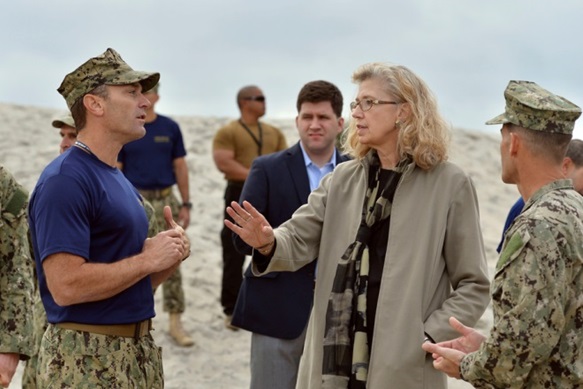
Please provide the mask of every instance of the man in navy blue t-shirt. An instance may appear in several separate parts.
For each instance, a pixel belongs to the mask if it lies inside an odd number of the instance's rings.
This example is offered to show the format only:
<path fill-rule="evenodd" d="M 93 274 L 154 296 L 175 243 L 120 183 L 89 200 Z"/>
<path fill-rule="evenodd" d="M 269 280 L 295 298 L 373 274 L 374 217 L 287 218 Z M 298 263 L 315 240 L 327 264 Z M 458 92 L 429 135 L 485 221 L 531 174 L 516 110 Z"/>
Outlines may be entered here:
<path fill-rule="evenodd" d="M 118 166 L 129 180 L 139 191 L 142 196 L 153 205 L 158 225 L 163 229 L 164 223 L 163 210 L 165 206 L 170 206 L 173 216 L 184 229 L 188 227 L 190 220 L 190 210 L 192 205 L 189 199 L 189 184 L 188 169 L 185 157 L 186 152 L 181 131 L 177 123 L 168 117 L 158 114 L 155 110 L 155 106 L 159 99 L 159 83 L 144 93 L 151 104 L 146 110 L 145 136 L 124 146 L 118 156 Z M 167 281 L 163 282 L 163 309 L 170 314 L 169 333 L 178 345 L 188 347 L 195 343 L 182 326 L 181 316 L 185 309 L 185 296 L 182 285 L 182 276 L 179 267 Z M 177 199 L 173 192 L 173 187 L 176 183 L 182 202 Z"/>
<path fill-rule="evenodd" d="M 37 382 L 39 387 L 122 387 L 163 388 L 163 377 L 161 355 L 150 334 L 151 320 L 155 313 L 152 289 L 165 280 L 189 254 L 190 248 L 184 230 L 173 221 L 169 207 L 165 211 L 167 230 L 147 240 L 148 222 L 139 193 L 116 167 L 117 155 L 123 145 L 144 135 L 145 110 L 151 104 L 142 93 L 158 82 L 159 74 L 134 71 L 114 50 L 108 49 L 104 54 L 90 59 L 65 77 L 58 91 L 65 99 L 79 131 L 75 146 L 51 162 L 42 173 L 31 197 L 29 211 L 30 224 L 41 295 L 49 323 L 41 344 Z"/>

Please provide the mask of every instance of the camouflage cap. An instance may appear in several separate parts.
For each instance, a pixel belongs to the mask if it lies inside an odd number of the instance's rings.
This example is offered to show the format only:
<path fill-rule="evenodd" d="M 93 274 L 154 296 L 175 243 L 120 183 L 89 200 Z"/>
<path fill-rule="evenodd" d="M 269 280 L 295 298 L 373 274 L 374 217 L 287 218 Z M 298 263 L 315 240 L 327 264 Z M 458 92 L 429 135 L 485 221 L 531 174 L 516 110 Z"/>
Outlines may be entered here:
<path fill-rule="evenodd" d="M 581 114 L 581 109 L 576 105 L 564 98 L 550 92 L 533 82 L 527 81 L 517 81 L 511 80 L 505 90 L 504 94 L 506 102 L 505 112 L 486 122 L 486 124 L 505 124 L 510 123 L 528 129 L 552 133 L 572 134 L 575 121 Z"/>
<path fill-rule="evenodd" d="M 52 126 L 55 128 L 61 128 L 64 126 L 68 126 L 74 128 L 76 128 L 76 126 L 73 118 L 70 113 L 66 113 L 58 116 L 54 118 L 52 122 Z"/>
<path fill-rule="evenodd" d="M 148 90 L 158 83 L 160 77 L 159 73 L 135 71 L 127 64 L 115 50 L 108 48 L 104 53 L 99 56 L 91 58 L 72 72 L 66 75 L 59 88 L 58 91 L 65 99 L 70 110 L 75 102 L 89 92 L 101 85 L 125 85 L 139 82 L 142 86 L 142 93 Z"/>

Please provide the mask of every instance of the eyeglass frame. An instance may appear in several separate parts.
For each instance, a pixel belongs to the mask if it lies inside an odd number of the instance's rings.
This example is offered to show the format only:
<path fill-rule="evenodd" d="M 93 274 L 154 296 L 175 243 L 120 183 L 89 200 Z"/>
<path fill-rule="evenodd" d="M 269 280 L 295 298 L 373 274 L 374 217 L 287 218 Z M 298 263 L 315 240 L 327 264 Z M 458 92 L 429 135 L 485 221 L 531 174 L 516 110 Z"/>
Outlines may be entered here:
<path fill-rule="evenodd" d="M 393 101 L 387 101 L 376 99 L 362 99 L 364 100 L 356 101 L 356 100 L 351 102 L 349 106 L 350 106 L 351 111 L 354 111 L 358 106 L 364 112 L 366 112 L 370 110 L 374 105 L 387 104 L 397 105 L 401 103 Z M 367 102 L 367 104 L 370 104 L 369 108 L 365 109 L 363 108 L 362 104 L 363 102 Z"/>
<path fill-rule="evenodd" d="M 241 98 L 244 100 L 251 101 L 265 102 L 266 99 L 265 96 L 261 95 L 257 96 L 249 96 Z"/>

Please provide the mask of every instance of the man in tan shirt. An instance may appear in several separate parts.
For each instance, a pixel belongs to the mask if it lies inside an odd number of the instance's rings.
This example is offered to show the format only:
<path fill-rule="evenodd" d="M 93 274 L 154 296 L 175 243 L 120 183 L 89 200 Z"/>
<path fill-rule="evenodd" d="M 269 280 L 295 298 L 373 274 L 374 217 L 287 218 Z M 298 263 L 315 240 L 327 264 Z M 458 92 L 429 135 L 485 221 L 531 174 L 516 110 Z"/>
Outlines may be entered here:
<path fill-rule="evenodd" d="M 218 169 L 224 174 L 227 184 L 224 197 L 225 201 L 225 208 L 233 201 L 238 201 L 252 162 L 256 157 L 286 149 L 287 145 L 284 135 L 278 128 L 259 121 L 261 117 L 265 115 L 266 108 L 265 97 L 262 92 L 257 86 L 252 85 L 241 88 L 237 95 L 237 102 L 241 115 L 240 119 L 235 120 L 218 130 L 213 141 L 213 158 Z M 221 292 L 221 302 L 225 316 L 225 324 L 228 329 L 237 330 L 231 324 L 232 313 L 235 305 L 242 280 L 242 272 L 245 256 L 237 252 L 233 244 L 231 231 L 223 226 L 221 233 L 221 239 L 223 254 L 223 272 Z M 224 218 L 229 218 L 228 214 L 224 211 Z"/>

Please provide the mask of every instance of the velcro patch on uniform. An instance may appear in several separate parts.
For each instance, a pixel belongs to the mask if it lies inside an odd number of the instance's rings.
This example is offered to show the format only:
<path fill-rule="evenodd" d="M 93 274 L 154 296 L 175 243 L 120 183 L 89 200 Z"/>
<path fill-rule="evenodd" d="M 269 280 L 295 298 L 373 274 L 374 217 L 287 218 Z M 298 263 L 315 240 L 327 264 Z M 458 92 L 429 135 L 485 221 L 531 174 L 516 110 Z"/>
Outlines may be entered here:
<path fill-rule="evenodd" d="M 5 207 L 5 211 L 15 216 L 15 217 L 19 216 L 24 209 L 26 205 L 28 199 L 28 195 L 26 191 L 20 188 L 16 188 L 16 189 L 13 195 L 9 200 Z"/>
<path fill-rule="evenodd" d="M 496 265 L 496 271 L 498 271 L 504 267 L 515 255 L 516 253 L 520 252 L 526 243 L 522 237 L 519 233 L 514 233 L 510 238 L 508 242 L 504 246 L 500 255 L 500 257 Z"/>

